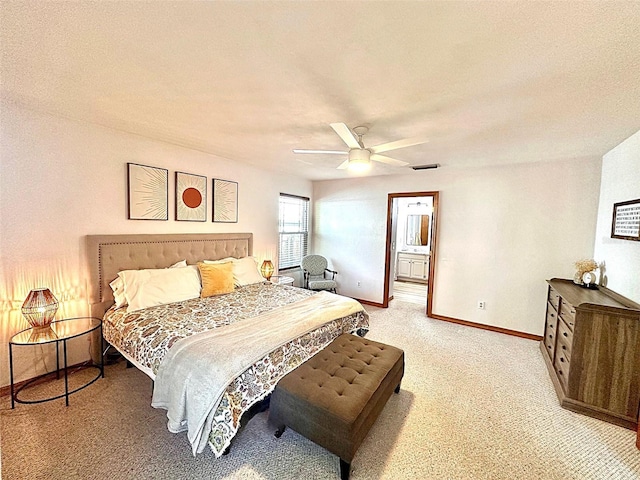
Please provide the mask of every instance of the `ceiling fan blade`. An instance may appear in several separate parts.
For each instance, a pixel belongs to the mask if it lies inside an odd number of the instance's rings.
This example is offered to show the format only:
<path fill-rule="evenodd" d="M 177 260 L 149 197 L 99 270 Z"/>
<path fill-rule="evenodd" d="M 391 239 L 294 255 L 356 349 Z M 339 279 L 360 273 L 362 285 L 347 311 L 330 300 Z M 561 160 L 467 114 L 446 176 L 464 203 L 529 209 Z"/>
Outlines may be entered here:
<path fill-rule="evenodd" d="M 353 149 L 364 148 L 358 141 L 352 132 L 346 124 L 342 123 L 331 123 L 330 125 L 332 129 L 336 132 L 349 148 Z"/>
<path fill-rule="evenodd" d="M 385 156 L 377 154 L 372 154 L 369 159 L 376 161 L 387 164 L 397 166 L 404 166 L 410 164 L 407 162 L 395 159 Z"/>
<path fill-rule="evenodd" d="M 422 144 L 430 142 L 428 139 L 416 137 L 413 137 L 402 140 L 399 140 L 379 145 L 374 147 L 370 147 L 369 149 L 373 153 L 380 153 L 388 151 L 407 147 Z"/>
<path fill-rule="evenodd" d="M 342 169 L 340 170 L 347 169 L 349 165 L 349 160 L 347 160 L 341 164 L 336 168 L 338 169 Z"/>
<path fill-rule="evenodd" d="M 345 151 L 323 150 L 301 149 L 295 149 L 294 148 L 293 153 L 298 154 L 336 154 L 345 155 L 349 153 Z"/>

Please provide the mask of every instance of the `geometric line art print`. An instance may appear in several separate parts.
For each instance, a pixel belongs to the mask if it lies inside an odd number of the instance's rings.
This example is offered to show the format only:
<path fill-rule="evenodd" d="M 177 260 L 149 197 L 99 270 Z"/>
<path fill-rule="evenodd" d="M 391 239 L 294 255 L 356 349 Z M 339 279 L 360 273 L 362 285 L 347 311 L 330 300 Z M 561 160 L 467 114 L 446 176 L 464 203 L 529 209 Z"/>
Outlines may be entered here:
<path fill-rule="evenodd" d="M 136 164 L 128 163 L 128 219 L 155 220 L 168 220 L 168 170 L 164 169 Z"/>
<path fill-rule="evenodd" d="M 238 222 L 238 182 L 217 179 L 213 179 L 213 222 L 234 223 Z"/>

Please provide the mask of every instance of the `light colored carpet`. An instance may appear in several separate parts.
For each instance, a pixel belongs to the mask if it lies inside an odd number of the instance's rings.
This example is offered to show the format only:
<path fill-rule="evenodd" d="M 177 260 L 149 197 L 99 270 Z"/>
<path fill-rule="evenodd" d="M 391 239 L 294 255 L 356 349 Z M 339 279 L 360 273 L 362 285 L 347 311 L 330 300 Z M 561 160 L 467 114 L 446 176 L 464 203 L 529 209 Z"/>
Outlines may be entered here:
<path fill-rule="evenodd" d="M 565 410 L 559 406 L 536 342 L 425 318 L 422 306 L 393 300 L 388 310 L 372 308 L 370 338 L 399 346 L 406 351 L 406 371 L 400 394 L 393 395 L 354 459 L 351 478 L 357 479 L 635 479 L 640 478 L 640 452 L 635 447 L 635 432 Z M 184 435 L 167 432 L 165 411 L 150 408 L 151 382 L 145 375 L 120 363 L 107 368 L 106 378 L 73 395 L 67 408 L 62 400 L 36 405 L 19 405 L 11 411 L 8 398 L 1 399 L 2 479 L 300 479 L 339 479 L 338 458 L 288 429 L 280 439 L 275 439 L 265 412 L 254 417 L 235 439 L 230 454 L 217 460 L 209 451 L 194 458 Z"/>

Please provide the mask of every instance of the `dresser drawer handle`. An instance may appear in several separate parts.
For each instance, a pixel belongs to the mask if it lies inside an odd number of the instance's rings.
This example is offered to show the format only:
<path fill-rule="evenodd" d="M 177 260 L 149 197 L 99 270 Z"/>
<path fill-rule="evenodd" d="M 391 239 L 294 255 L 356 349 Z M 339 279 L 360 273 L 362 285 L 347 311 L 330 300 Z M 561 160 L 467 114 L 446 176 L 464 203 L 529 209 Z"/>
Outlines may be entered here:
<path fill-rule="evenodd" d="M 553 334 L 549 334 L 549 339 L 553 339 Z"/>
<path fill-rule="evenodd" d="M 560 357 L 560 361 L 563 362 L 565 362 L 565 359 L 562 357 Z"/>
<path fill-rule="evenodd" d="M 562 349 L 565 350 L 567 349 L 565 345 L 562 345 Z"/>
<path fill-rule="evenodd" d="M 568 334 L 565 332 L 563 332 L 563 336 L 568 337 Z"/>
<path fill-rule="evenodd" d="M 551 350 L 552 348 L 552 346 L 548 345 L 547 344 L 547 348 Z"/>
<path fill-rule="evenodd" d="M 559 375 L 563 375 L 563 374 L 562 370 L 558 370 Z"/>
<path fill-rule="evenodd" d="M 555 314 L 551 313 L 550 316 L 551 317 L 555 317 Z"/>

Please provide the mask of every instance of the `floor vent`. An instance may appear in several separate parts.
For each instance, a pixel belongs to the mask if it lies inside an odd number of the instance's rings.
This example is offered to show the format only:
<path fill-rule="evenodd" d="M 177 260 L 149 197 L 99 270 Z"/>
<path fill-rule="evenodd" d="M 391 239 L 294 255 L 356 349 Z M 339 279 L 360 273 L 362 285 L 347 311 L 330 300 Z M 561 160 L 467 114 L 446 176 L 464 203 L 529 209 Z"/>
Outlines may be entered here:
<path fill-rule="evenodd" d="M 434 169 L 440 167 L 440 165 L 436 163 L 437 164 L 431 164 L 414 166 L 410 167 L 414 170 L 419 170 Z"/>

